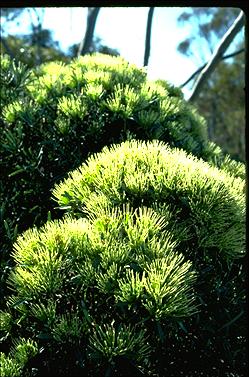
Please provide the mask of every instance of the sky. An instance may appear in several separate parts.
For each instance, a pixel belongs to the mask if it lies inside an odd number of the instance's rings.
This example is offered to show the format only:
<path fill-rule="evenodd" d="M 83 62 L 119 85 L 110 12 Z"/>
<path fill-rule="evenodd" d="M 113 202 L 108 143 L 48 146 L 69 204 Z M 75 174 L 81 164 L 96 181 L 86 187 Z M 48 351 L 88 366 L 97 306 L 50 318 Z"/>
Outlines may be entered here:
<path fill-rule="evenodd" d="M 154 13 L 152 26 L 151 45 L 151 50 L 148 68 L 147 67 L 148 78 L 152 80 L 159 78 L 169 81 L 172 84 L 178 86 L 188 79 L 199 66 L 196 60 L 184 56 L 177 51 L 177 45 L 191 34 L 191 25 L 179 26 L 177 19 L 180 14 L 189 9 L 184 7 L 156 7 Z M 95 35 L 101 38 L 103 44 L 109 47 L 117 49 L 122 57 L 140 67 L 143 67 L 144 47 L 148 7 L 102 7 L 98 16 L 95 29 Z M 87 8 L 53 7 L 45 8 L 43 23 L 43 28 L 52 29 L 54 40 L 58 41 L 62 49 L 66 52 L 70 45 L 80 42 L 84 36 L 86 27 L 87 13 Z M 35 24 L 36 18 L 34 13 L 26 11 L 20 19 L 19 24 L 14 23 L 9 28 L 8 33 L 14 35 L 18 33 L 29 33 L 30 17 L 31 15 Z M 186 97 L 190 94 L 189 90 L 186 88 L 183 90 Z"/>
<path fill-rule="evenodd" d="M 177 52 L 176 48 L 178 44 L 188 35 L 190 30 L 177 27 L 177 17 L 182 12 L 182 8 L 161 8 L 155 8 L 153 19 L 151 41 L 151 51 L 148 69 L 148 74 L 149 78 L 154 79 L 159 78 L 169 80 L 175 85 L 179 85 L 187 79 L 196 69 L 196 64 L 187 59 Z M 142 67 L 143 66 L 144 46 L 148 8 L 144 7 L 124 8 L 108 8 L 101 8 L 96 24 L 95 35 L 100 37 L 105 45 L 118 49 L 121 55 L 130 62 Z M 65 48 L 72 43 L 80 42 L 85 33 L 86 21 L 86 10 L 82 8 L 74 8 L 71 13 L 67 9 L 61 10 L 61 16 L 64 17 L 65 23 L 58 22 L 54 35 L 55 39 L 63 41 L 61 46 Z M 44 18 L 44 27 L 51 28 L 54 24 L 58 9 L 54 8 L 49 10 Z"/>

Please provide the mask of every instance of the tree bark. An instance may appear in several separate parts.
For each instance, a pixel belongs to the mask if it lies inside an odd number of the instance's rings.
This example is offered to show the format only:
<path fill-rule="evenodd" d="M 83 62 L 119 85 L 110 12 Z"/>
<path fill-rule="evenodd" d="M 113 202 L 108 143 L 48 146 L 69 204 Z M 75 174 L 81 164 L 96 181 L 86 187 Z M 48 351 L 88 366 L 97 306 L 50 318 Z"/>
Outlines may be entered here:
<path fill-rule="evenodd" d="M 154 7 L 150 7 L 149 9 L 147 21 L 146 32 L 145 46 L 144 61 L 144 66 L 148 66 L 149 56 L 150 56 L 151 40 L 152 18 L 153 20 Z"/>
<path fill-rule="evenodd" d="M 91 45 L 93 40 L 94 31 L 97 19 L 100 9 L 100 7 L 88 7 L 87 24 L 86 31 L 85 35 L 80 44 L 79 47 L 77 56 L 83 55 L 87 54 L 90 50 Z"/>
<path fill-rule="evenodd" d="M 225 52 L 237 34 L 242 28 L 244 24 L 244 14 L 242 10 L 239 15 L 233 24 L 225 34 L 216 48 L 208 64 L 204 68 L 201 72 L 199 76 L 191 94 L 188 100 L 190 102 L 194 102 L 203 88 L 203 86 L 214 70 Z"/>

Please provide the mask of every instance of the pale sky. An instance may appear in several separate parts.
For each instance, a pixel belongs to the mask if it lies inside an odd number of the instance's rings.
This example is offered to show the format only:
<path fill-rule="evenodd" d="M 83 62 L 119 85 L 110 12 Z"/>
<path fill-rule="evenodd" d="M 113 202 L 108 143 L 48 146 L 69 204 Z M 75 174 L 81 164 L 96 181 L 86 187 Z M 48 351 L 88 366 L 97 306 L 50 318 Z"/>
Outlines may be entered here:
<path fill-rule="evenodd" d="M 164 79 L 177 86 L 181 85 L 185 81 L 199 68 L 198 63 L 192 59 L 184 56 L 177 51 L 178 44 L 191 34 L 191 25 L 187 25 L 183 27 L 178 25 L 177 18 L 182 12 L 188 9 L 183 7 L 156 7 L 154 13 L 152 27 L 151 46 L 151 50 L 148 69 L 148 78 L 153 80 L 159 78 Z M 120 52 L 121 56 L 140 67 L 143 67 L 144 47 L 148 7 L 102 7 L 98 16 L 95 31 L 95 35 L 101 38 L 103 44 L 116 49 Z M 85 32 L 87 15 L 87 8 L 53 7 L 49 8 L 45 8 L 43 27 L 52 30 L 54 39 L 60 43 L 60 47 L 65 51 L 74 43 L 79 43 L 84 36 Z M 29 33 L 28 26 L 30 23 L 30 14 L 25 11 L 18 26 L 14 24 L 8 30 L 8 34 L 25 33 Z M 186 88 L 183 93 L 188 96 L 189 92 Z M 33 20 L 36 25 L 36 19 L 33 13 Z"/>

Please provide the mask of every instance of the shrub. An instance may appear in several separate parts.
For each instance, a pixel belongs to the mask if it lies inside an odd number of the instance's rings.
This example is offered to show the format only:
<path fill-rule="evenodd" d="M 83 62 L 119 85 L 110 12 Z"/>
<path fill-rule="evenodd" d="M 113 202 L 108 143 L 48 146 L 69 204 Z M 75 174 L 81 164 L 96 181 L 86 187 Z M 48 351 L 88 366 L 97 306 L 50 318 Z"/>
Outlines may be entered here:
<path fill-rule="evenodd" d="M 54 184 L 63 178 L 67 172 L 79 166 L 90 153 L 100 151 L 103 146 L 133 138 L 148 140 L 157 139 L 164 140 L 174 147 L 179 147 L 198 156 L 216 163 L 238 175 L 243 175 L 243 166 L 233 162 L 228 158 L 225 162 L 220 149 L 207 141 L 207 132 L 205 122 L 190 105 L 183 100 L 180 90 L 161 80 L 157 82 L 149 82 L 146 78 L 146 71 L 128 63 L 122 58 L 98 54 L 75 59 L 69 64 L 49 62 L 30 71 L 23 64 L 12 62 L 8 56 L 1 57 L 1 99 L 2 107 L 0 125 L 2 130 L 0 138 L 0 166 L 1 174 L 0 191 L 1 207 L 0 211 L 2 250 L 4 257 L 4 268 L 12 245 L 18 233 L 35 224 L 40 225 L 46 222 L 49 210 L 54 218 L 60 215 L 54 210 L 50 197 L 50 191 Z M 8 274 L 4 269 L 3 274 Z"/>
<path fill-rule="evenodd" d="M 244 181 L 216 168 L 210 166 L 206 163 L 177 149 L 173 150 L 157 141 L 148 144 L 134 141 L 115 146 L 110 149 L 105 148 L 102 153 L 92 156 L 78 169 L 69 174 L 69 178 L 57 185 L 53 193 L 61 208 L 66 210 L 72 215 L 78 217 L 99 214 L 103 208 L 121 207 L 127 202 L 135 208 L 144 205 L 152 208 L 160 215 L 170 217 L 170 223 L 175 224 L 175 228 L 171 230 L 179 244 L 179 248 L 192 262 L 198 274 L 196 289 L 197 302 L 201 304 L 202 311 L 187 321 L 183 333 L 185 340 L 177 344 L 177 349 L 181 348 L 186 358 L 190 358 L 190 366 L 193 361 L 190 356 L 184 353 L 193 350 L 192 357 L 194 359 L 196 350 L 203 349 L 208 357 L 207 368 L 211 366 L 216 357 L 220 369 L 225 358 L 227 367 L 232 364 L 240 368 L 242 359 L 246 362 L 244 357 L 245 307 L 245 258 L 241 259 L 244 254 L 245 242 L 245 210 Z M 190 334 L 195 334 L 195 342 Z"/>
<path fill-rule="evenodd" d="M 173 149 L 161 142 L 126 141 L 92 156 L 77 170 L 55 188 L 53 193 L 60 206 L 70 212 L 65 219 L 47 223 L 43 228 L 26 231 L 16 242 L 13 255 L 16 265 L 9 278 L 9 283 L 15 294 L 9 298 L 7 307 L 13 323 L 12 332 L 28 337 L 31 331 L 45 349 L 50 351 L 50 364 L 57 357 L 63 365 L 63 355 L 66 349 L 70 357 L 92 376 L 106 369 L 106 374 L 113 372 L 119 375 L 135 375 L 134 366 L 144 373 L 168 374 L 172 363 L 179 369 L 179 352 L 187 358 L 187 352 L 195 352 L 199 348 L 208 354 L 209 371 L 213 367 L 214 357 L 220 357 L 221 351 L 216 347 L 224 336 L 222 328 L 228 330 L 236 318 L 227 323 L 227 312 L 233 314 L 238 309 L 243 310 L 238 283 L 244 248 L 245 220 L 244 181 L 178 149 Z M 193 357 L 183 368 L 193 370 Z M 5 327 L 9 332 L 10 318 L 5 315 L 7 323 Z M 213 332 L 218 334 L 214 340 Z"/>
<path fill-rule="evenodd" d="M 183 98 L 181 91 L 162 80 L 151 82 L 146 79 L 146 71 L 126 62 L 121 58 L 97 54 L 73 60 L 70 64 L 50 63 L 31 70 L 20 63 L 15 63 L 5 56 L 1 60 L 0 91 L 2 104 L 0 122 L 0 162 L 1 178 L 0 183 L 1 303 L 6 293 L 5 281 L 15 262 L 9 256 L 13 244 L 19 233 L 34 225 L 41 226 L 49 219 L 62 217 L 62 211 L 53 208 L 50 191 L 71 170 L 75 169 L 93 152 L 98 152 L 106 145 L 132 139 L 149 140 L 158 139 L 167 143 L 171 147 L 181 148 L 196 157 L 187 157 L 183 152 L 172 154 L 169 164 L 154 169 L 160 180 L 153 181 L 148 172 L 154 165 L 148 157 L 148 170 L 138 155 L 138 166 L 133 160 L 131 165 L 137 168 L 129 174 L 122 158 L 111 165 L 118 175 L 112 175 L 100 164 L 96 170 L 89 159 L 93 171 L 88 171 L 86 184 L 75 174 L 82 187 L 67 182 L 68 188 L 57 187 L 56 192 L 60 205 L 68 208 L 74 217 L 88 216 L 90 226 L 97 227 L 97 218 L 91 218 L 96 212 L 100 222 L 111 216 L 112 208 L 123 213 L 123 205 L 130 204 L 131 218 L 136 219 L 144 205 L 166 221 L 166 234 L 172 238 L 177 255 L 184 255 L 182 263 L 189 263 L 197 273 L 198 279 L 195 285 L 197 306 L 206 298 L 208 307 L 212 302 L 220 308 L 222 302 L 227 311 L 219 310 L 219 318 L 213 316 L 211 330 L 216 331 L 220 322 L 226 331 L 243 315 L 244 289 L 240 262 L 235 259 L 241 251 L 240 245 L 244 236 L 241 214 L 243 210 L 242 179 L 244 175 L 244 165 L 231 160 L 229 156 L 224 156 L 220 148 L 208 141 L 205 122 Z M 86 324 L 78 314 L 78 307 L 68 314 L 61 307 L 57 308 L 57 299 L 32 303 L 40 314 L 36 322 L 25 312 L 26 299 L 20 304 L 9 301 L 10 309 L 1 313 L 1 337 L 8 342 L 11 334 L 29 339 L 33 331 L 39 331 L 41 338 L 49 336 L 45 358 L 53 360 L 56 341 L 63 345 L 58 351 L 63 365 L 63 348 L 66 342 L 73 345 L 79 333 L 86 333 Z M 136 356 L 130 361 L 140 365 L 142 359 L 148 360 L 147 337 L 154 329 L 153 324 L 148 324 L 149 329 L 116 321 L 110 317 L 108 322 L 98 322 L 95 332 L 78 341 L 89 349 L 89 355 L 102 355 L 111 366 L 114 361 L 106 356 L 115 351 L 115 361 L 123 357 L 121 343 L 126 345 L 128 359 L 133 352 Z M 32 279 L 37 271 L 21 269 L 17 260 L 17 266 L 10 278 L 19 277 L 28 295 L 31 288 L 40 289 Z M 58 282 L 60 267 L 60 259 L 46 266 L 55 278 L 50 288 L 51 292 Z M 103 353 L 92 344 L 98 339 L 105 339 L 105 333 L 111 334 L 109 348 Z M 163 340 L 166 324 L 158 324 L 161 306 L 154 313 L 158 337 Z M 37 275 L 38 281 L 48 287 L 50 276 L 48 272 L 38 268 Z M 207 333 L 208 316 L 199 317 L 200 334 Z M 59 318 L 54 328 L 50 327 L 50 336 L 44 329 L 46 318 L 53 324 L 53 314 Z M 145 355 L 137 355 L 136 335 L 146 350 Z M 19 368 L 11 355 L 1 357 L 4 363 Z M 173 343 L 174 330 L 170 329 L 174 315 L 169 311 L 170 324 L 166 331 Z M 130 271 L 125 279 L 133 281 L 136 292 L 137 275 Z M 185 163 L 183 171 L 178 161 L 189 159 L 197 174 Z M 18 290 L 17 297 L 23 291 L 13 279 L 13 288 Z M 149 245 L 159 250 L 163 242 L 158 237 L 159 247 L 156 243 Z M 167 186 L 164 179 L 164 169 L 169 169 Z M 126 282 L 121 276 L 125 293 L 133 297 L 130 291 L 126 291 Z M 156 334 L 151 348 L 156 350 L 158 346 Z M 86 350 L 83 358 L 92 366 Z M 65 285 L 61 287 L 63 293 L 69 283 L 66 276 Z M 52 267 L 55 263 L 59 270 L 54 274 Z M 24 334 L 19 328 L 19 319 L 24 327 Z M 139 271 L 141 278 L 150 272 Z M 182 172 L 177 180 L 176 169 Z M 145 307 L 141 305 L 144 311 L 149 310 L 149 304 Z M 212 338 L 208 332 L 207 344 Z M 183 323 L 178 321 L 178 325 L 184 329 Z M 124 182 L 122 175 L 128 173 Z M 135 347 L 131 353 L 130 343 Z M 106 179 L 105 185 L 101 184 L 102 179 Z M 193 319 L 188 319 L 191 328 Z M 211 165 L 220 168 L 212 170 Z M 188 181 L 189 170 L 192 178 Z M 115 273 L 115 267 L 109 273 Z"/>

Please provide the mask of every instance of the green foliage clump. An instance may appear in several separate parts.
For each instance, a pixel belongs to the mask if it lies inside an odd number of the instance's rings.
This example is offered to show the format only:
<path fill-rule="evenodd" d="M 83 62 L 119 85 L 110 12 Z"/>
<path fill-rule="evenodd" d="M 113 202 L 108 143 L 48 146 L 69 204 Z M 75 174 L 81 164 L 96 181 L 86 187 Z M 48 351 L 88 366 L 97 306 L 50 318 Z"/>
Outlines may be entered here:
<path fill-rule="evenodd" d="M 192 315 L 197 311 L 193 293 L 193 288 L 196 278 L 192 265 L 177 249 L 177 243 L 174 239 L 174 235 L 165 230 L 168 221 L 150 209 L 143 207 L 133 210 L 128 206 L 124 206 L 122 210 L 103 211 L 98 217 L 90 220 L 67 218 L 59 221 L 49 222 L 41 229 L 28 230 L 16 241 L 13 255 L 17 265 L 9 276 L 9 283 L 15 293 L 8 300 L 8 309 L 14 320 L 21 328 L 13 330 L 24 336 L 32 331 L 38 339 L 46 339 L 45 347 L 52 347 L 54 354 L 59 354 L 71 347 L 76 362 L 76 348 L 86 364 L 95 359 L 112 367 L 118 357 L 122 357 L 142 368 L 148 366 L 151 349 L 158 343 L 159 335 L 155 323 L 177 320 Z"/>
<path fill-rule="evenodd" d="M 11 102 L 14 102 L 17 98 L 21 99 L 24 94 L 26 85 L 30 77 L 31 73 L 29 69 L 21 63 L 17 63 L 9 58 L 7 55 L 1 56 L 1 66 L 0 75 L 1 85 L 0 89 L 1 103 L 1 107 L 3 107 Z"/>
<path fill-rule="evenodd" d="M 30 339 L 21 338 L 13 342 L 13 345 L 10 351 L 9 357 L 2 352 L 0 354 L 0 375 L 3 377 L 20 377 L 23 375 L 23 371 L 29 359 L 30 359 L 37 355 L 38 351 L 37 343 Z"/>
<path fill-rule="evenodd" d="M 60 207 L 76 217 L 87 216 L 97 216 L 108 208 L 116 207 L 120 208 L 128 203 L 135 208 L 142 206 L 150 207 L 158 214 L 169 220 L 170 230 L 178 244 L 178 248 L 192 263 L 197 272 L 196 299 L 201 306 L 201 312 L 187 320 L 184 330 L 187 340 L 181 339 L 182 350 L 191 349 L 194 355 L 197 349 L 205 348 L 211 359 L 215 357 L 226 358 L 228 366 L 235 357 L 232 350 L 237 346 L 237 354 L 243 355 L 239 339 L 243 337 L 243 320 L 236 324 L 238 319 L 245 316 L 245 272 L 244 268 L 245 242 L 245 184 L 244 180 L 194 157 L 181 150 L 168 148 L 170 147 L 158 141 L 150 143 L 131 141 L 114 146 L 110 149 L 106 148 L 100 153 L 92 156 L 78 169 L 69 174 L 68 178 L 54 188 L 53 194 Z M 189 340 L 187 333 L 196 333 L 197 341 Z M 217 352 L 217 344 L 219 344 L 221 355 Z M 176 345 L 179 349 L 179 338 Z M 191 346 L 185 342 L 191 342 Z"/>
<path fill-rule="evenodd" d="M 180 227 L 188 229 L 186 240 L 188 244 L 187 250 L 193 253 L 201 250 L 206 254 L 205 258 L 210 258 L 210 248 L 214 248 L 227 259 L 238 257 L 243 251 L 242 245 L 245 234 L 244 229 L 244 180 L 234 177 L 178 149 L 172 149 L 160 142 L 144 143 L 132 141 L 110 148 L 105 148 L 101 153 L 93 155 L 78 169 L 69 174 L 69 178 L 56 186 L 53 193 L 59 204 L 77 216 L 89 211 L 96 213 L 100 205 L 100 197 L 103 206 L 119 206 L 128 203 L 135 207 L 143 205 L 155 208 L 156 211 L 163 212 L 162 206 L 166 203 L 171 206 L 171 212 L 173 219 L 179 223 Z"/>
<path fill-rule="evenodd" d="M 65 352 L 69 354 L 75 364 L 92 371 L 93 375 L 105 370 L 107 375 L 119 371 L 123 361 L 129 370 L 126 375 L 130 375 L 133 366 L 144 373 L 158 372 L 161 356 L 166 354 L 167 366 L 160 375 L 165 375 L 169 364 L 172 351 L 167 345 L 189 348 L 203 345 L 204 339 L 209 342 L 205 346 L 207 350 L 213 345 L 212 338 L 208 333 L 208 325 L 214 331 L 229 327 L 221 313 L 234 312 L 240 303 L 239 289 L 236 283 L 237 269 L 244 254 L 245 214 L 244 181 L 214 167 L 179 149 L 173 149 L 160 141 L 146 142 L 132 140 L 121 143 L 92 156 L 66 179 L 55 187 L 53 193 L 60 206 L 70 213 L 62 220 L 50 221 L 43 227 L 30 229 L 17 238 L 13 254 L 16 265 L 9 277 L 9 285 L 14 293 L 8 298 L 7 307 L 12 323 L 11 331 L 25 338 L 32 332 L 44 348 L 51 351 L 49 362 L 56 358 L 62 360 Z M 189 347 L 182 333 L 187 328 L 198 334 L 197 341 Z M 6 317 L 4 326 L 8 332 L 10 318 Z"/>

